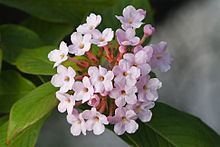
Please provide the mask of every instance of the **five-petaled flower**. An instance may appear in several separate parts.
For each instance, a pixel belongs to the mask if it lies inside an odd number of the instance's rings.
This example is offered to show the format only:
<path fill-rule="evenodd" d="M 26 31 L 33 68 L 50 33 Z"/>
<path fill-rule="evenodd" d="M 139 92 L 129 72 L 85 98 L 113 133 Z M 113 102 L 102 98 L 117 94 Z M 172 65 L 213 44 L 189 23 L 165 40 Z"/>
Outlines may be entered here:
<path fill-rule="evenodd" d="M 91 34 L 85 34 L 84 36 L 81 34 L 77 32 L 76 32 L 72 34 L 71 37 L 72 45 L 69 46 L 69 53 L 73 54 L 77 56 L 80 56 L 85 54 L 85 52 L 89 51 L 91 47 L 91 36 L 92 38 Z"/>
<path fill-rule="evenodd" d="M 86 22 L 85 24 L 79 25 L 78 29 L 77 27 L 77 32 L 84 34 L 88 34 L 93 32 L 91 31 L 94 31 L 96 27 L 100 24 L 102 19 L 100 15 L 96 15 L 93 13 L 92 13 L 86 18 Z"/>
<path fill-rule="evenodd" d="M 82 113 L 83 117 L 87 120 L 86 122 L 86 126 L 88 131 L 92 131 L 93 129 L 93 133 L 96 135 L 99 135 L 103 133 L 105 129 L 105 126 L 103 125 L 107 125 L 109 123 L 106 116 L 97 111 L 96 108 L 92 108 L 91 110 L 86 110 Z"/>
<path fill-rule="evenodd" d="M 111 28 L 106 28 L 102 33 L 98 30 L 94 30 L 92 34 L 92 43 L 93 43 L 100 47 L 106 46 L 108 43 L 109 42 L 113 39 L 114 35 L 114 33 Z"/>
<path fill-rule="evenodd" d="M 72 89 L 73 83 L 74 85 L 75 80 L 74 78 L 76 74 L 75 70 L 71 67 L 66 68 L 65 66 L 61 65 L 60 64 L 57 68 L 57 74 L 54 75 L 51 80 L 52 85 L 54 85 L 56 87 L 60 87 L 60 92 L 67 92 L 67 91 Z"/>
<path fill-rule="evenodd" d="M 137 45 L 140 41 L 140 38 L 135 36 L 135 30 L 130 28 L 125 31 L 121 30 L 123 29 L 118 29 L 116 32 L 116 36 L 118 41 L 120 45 L 125 46 L 129 46 L 129 45 L 133 46 Z"/>
<path fill-rule="evenodd" d="M 73 97 L 77 100 L 80 101 L 78 100 L 82 100 L 82 104 L 83 103 L 87 101 L 92 97 L 94 93 L 94 89 L 92 84 L 91 84 L 90 80 L 86 75 L 82 80 L 82 82 L 76 81 L 73 85 L 73 89 L 75 92 Z"/>
<path fill-rule="evenodd" d="M 72 134 L 75 136 L 77 136 L 81 134 L 82 133 L 84 135 L 86 135 L 86 124 L 84 118 L 82 117 L 82 113 L 79 114 L 77 110 L 74 109 L 72 113 L 67 115 L 67 119 L 68 123 L 72 124 L 71 125 L 71 129 L 70 129 Z"/>
<path fill-rule="evenodd" d="M 112 81 L 114 77 L 114 75 L 112 71 L 107 71 L 107 69 L 102 67 L 103 66 L 99 66 L 99 68 L 95 67 L 96 66 L 91 66 L 90 68 L 89 66 L 88 73 L 90 77 L 91 81 L 95 88 L 95 92 L 99 92 L 99 93 L 103 94 L 112 90 L 113 88 Z"/>
<path fill-rule="evenodd" d="M 133 110 L 129 110 L 124 107 L 122 108 L 117 108 L 115 111 L 115 115 L 112 119 L 111 123 L 115 124 L 114 125 L 114 130 L 117 135 L 121 135 L 125 133 L 125 132 L 132 133 L 136 132 L 136 130 L 137 130 L 139 126 L 137 122 L 134 121 L 137 119 L 137 115 L 136 114 Z"/>
<path fill-rule="evenodd" d="M 59 65 L 63 62 L 67 60 L 68 59 L 68 55 L 67 57 L 69 50 L 65 42 L 61 41 L 63 42 L 60 43 L 59 50 L 56 49 L 52 51 L 48 54 L 48 57 L 50 61 L 55 62 L 54 67 L 58 66 Z"/>
<path fill-rule="evenodd" d="M 124 8 L 123 12 L 123 16 L 116 16 L 117 20 L 118 18 L 122 24 L 122 28 L 126 30 L 126 29 L 131 28 L 139 28 L 143 23 L 142 21 L 145 17 L 146 13 L 147 12 L 142 9 L 140 9 L 136 10 L 133 6 L 126 6 L 128 7 Z"/>

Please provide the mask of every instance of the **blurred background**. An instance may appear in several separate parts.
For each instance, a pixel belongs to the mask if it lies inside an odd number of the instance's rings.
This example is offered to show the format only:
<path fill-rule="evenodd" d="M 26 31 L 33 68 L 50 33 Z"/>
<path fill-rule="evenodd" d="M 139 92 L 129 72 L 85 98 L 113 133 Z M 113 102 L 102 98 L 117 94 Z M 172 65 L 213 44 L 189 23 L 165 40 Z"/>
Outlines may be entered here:
<path fill-rule="evenodd" d="M 150 1 L 153 13 L 154 24 L 156 28 L 156 32 L 151 41 L 152 43 L 156 43 L 162 40 L 168 42 L 170 52 L 172 53 L 174 60 L 171 70 L 167 73 L 159 75 L 160 78 L 163 82 L 163 88 L 159 91 L 160 95 L 159 101 L 164 102 L 181 110 L 192 114 L 200 118 L 211 127 L 219 133 L 220 133 L 220 111 L 219 107 L 220 103 L 220 25 L 220 1 L 218 0 L 165 0 L 152 0 Z M 70 125 L 66 122 L 65 115 L 58 113 L 56 109 L 43 127 L 37 143 L 37 147 L 74 147 L 82 147 L 97 146 L 108 147 L 115 146 L 126 147 L 127 145 L 121 140 L 108 130 L 102 135 L 97 137 L 91 134 L 87 136 L 72 137 L 69 131 Z M 0 4 L 0 24 L 11 23 L 20 23 L 29 16 L 25 13 L 19 10 L 5 6 Z"/>

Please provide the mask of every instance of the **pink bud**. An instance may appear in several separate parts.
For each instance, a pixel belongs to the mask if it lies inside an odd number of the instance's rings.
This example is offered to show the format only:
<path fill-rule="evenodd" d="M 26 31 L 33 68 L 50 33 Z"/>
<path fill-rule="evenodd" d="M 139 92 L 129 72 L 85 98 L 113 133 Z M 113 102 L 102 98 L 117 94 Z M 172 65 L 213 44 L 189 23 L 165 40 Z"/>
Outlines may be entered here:
<path fill-rule="evenodd" d="M 144 33 L 146 36 L 150 36 L 154 33 L 155 29 L 152 25 L 148 24 L 144 26 Z"/>
<path fill-rule="evenodd" d="M 124 46 L 120 46 L 119 49 L 120 54 L 121 53 L 125 53 L 126 51 L 126 47 Z"/>
<path fill-rule="evenodd" d="M 100 102 L 100 97 L 99 99 L 98 95 L 93 95 L 89 101 L 88 104 L 89 105 L 93 107 L 97 107 L 98 106 Z"/>

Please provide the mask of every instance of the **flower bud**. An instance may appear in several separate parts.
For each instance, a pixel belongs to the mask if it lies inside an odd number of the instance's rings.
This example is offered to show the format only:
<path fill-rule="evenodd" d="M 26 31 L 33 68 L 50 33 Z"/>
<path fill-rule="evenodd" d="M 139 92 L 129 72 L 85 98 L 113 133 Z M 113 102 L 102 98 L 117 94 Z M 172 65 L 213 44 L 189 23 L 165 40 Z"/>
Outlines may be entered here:
<path fill-rule="evenodd" d="M 154 33 L 155 29 L 152 25 L 148 24 L 144 26 L 144 33 L 146 36 L 150 36 Z"/>

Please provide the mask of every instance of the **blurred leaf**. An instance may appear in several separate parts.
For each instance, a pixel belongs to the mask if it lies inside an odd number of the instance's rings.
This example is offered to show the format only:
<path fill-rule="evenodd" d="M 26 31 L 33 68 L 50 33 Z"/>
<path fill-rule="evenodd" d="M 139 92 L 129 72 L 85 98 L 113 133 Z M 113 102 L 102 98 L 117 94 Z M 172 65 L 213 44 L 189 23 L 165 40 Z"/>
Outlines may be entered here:
<path fill-rule="evenodd" d="M 12 64 L 14 64 L 15 61 L 17 57 L 20 53 L 21 49 L 26 48 L 30 48 L 38 47 L 42 45 L 42 43 L 40 39 L 37 34 L 26 28 L 21 26 L 15 25 L 1 25 L 0 28 L 0 47 L 3 49 L 4 55 L 3 59 Z"/>
<path fill-rule="evenodd" d="M 35 88 L 34 84 L 30 81 L 22 77 L 21 75 L 14 71 L 2 71 L 2 73 L 0 75 L 0 112 L 4 113 L 8 113 L 9 112 L 11 107 L 16 101 L 24 96 L 28 93 Z"/>
<path fill-rule="evenodd" d="M 121 23 L 120 22 L 115 16 L 116 15 L 122 15 L 122 12 L 125 7 L 129 5 L 133 5 L 136 9 L 140 9 L 141 8 L 145 10 L 146 10 L 147 14 L 145 19 L 144 22 L 147 23 L 152 23 L 153 21 L 153 16 L 151 6 L 149 0 L 123 0 L 119 1 L 116 1 L 118 2 L 114 4 L 114 6 L 107 8 L 101 13 L 103 18 L 103 21 L 101 25 L 104 28 L 109 27 L 114 29 L 112 30 L 116 30 L 116 29 L 121 27 Z"/>
<path fill-rule="evenodd" d="M 56 88 L 55 88 L 49 83 L 45 83 L 39 87 L 29 93 L 24 97 L 15 103 L 12 108 L 10 112 L 9 123 L 7 135 L 7 141 L 9 142 L 15 137 L 19 135 L 28 128 L 46 116 L 57 104 L 57 100 L 55 97 Z"/>
<path fill-rule="evenodd" d="M 140 127 L 138 131 L 134 134 L 126 134 L 121 136 L 123 140 L 127 142 L 129 145 L 137 147 L 220 147 L 220 139 L 219 135 L 202 122 L 202 121 L 195 117 L 186 113 L 177 110 L 165 104 L 161 103 L 157 103 L 153 111 L 153 116 L 152 120 L 148 123 L 139 123 Z"/>
<path fill-rule="evenodd" d="M 0 117 L 0 126 L 4 124 L 8 119 L 8 115 L 7 115 Z M 0 133 L 0 137 L 1 139 L 1 135 Z M 0 130 L 0 132 L 1 132 L 1 131 Z"/>
<path fill-rule="evenodd" d="M 1 73 L 2 64 L 3 56 L 3 52 L 1 48 L 0 49 L 0 71 Z"/>
<path fill-rule="evenodd" d="M 47 21 L 60 22 L 67 22 L 73 24 L 79 23 L 84 15 L 84 14 L 95 10 L 96 11 L 100 11 L 104 9 L 106 7 L 112 6 L 116 0 L 83 0 L 85 1 L 79 0 L 30 0 L 0 0 L 0 3 L 4 4 L 11 7 L 14 7 L 35 16 Z"/>
<path fill-rule="evenodd" d="M 20 55 L 18 56 L 15 65 L 16 63 L 17 68 L 23 72 L 31 74 L 49 75 L 52 75 L 56 73 L 56 71 L 53 67 L 53 65 L 54 63 L 49 61 L 47 56 L 50 51 L 56 48 L 57 47 L 47 46 L 43 46 L 45 47 L 36 48 L 29 50 L 31 49 L 24 49 L 22 50 Z"/>
<path fill-rule="evenodd" d="M 23 25 L 37 33 L 42 40 L 46 43 L 49 44 L 58 45 L 61 41 L 66 35 L 70 34 L 75 27 L 74 25 L 71 25 L 63 23 L 54 23 L 48 22 L 35 18 L 29 18 L 31 19 L 27 19 L 24 23 L 23 21 Z"/>
<path fill-rule="evenodd" d="M 31 126 L 25 130 L 17 136 L 12 140 L 11 141 L 11 142 L 7 142 L 7 141 L 6 138 L 7 134 L 8 122 L 4 123 L 1 127 L 0 125 L 0 133 L 1 131 L 0 138 L 0 146 L 3 147 L 34 147 L 38 137 L 38 135 L 40 131 L 42 125 L 44 121 L 44 119 L 41 119 L 41 120 Z M 6 141 L 7 143 L 6 145 Z"/>

